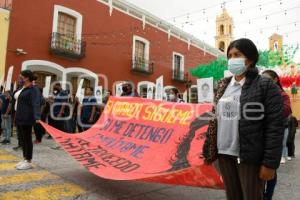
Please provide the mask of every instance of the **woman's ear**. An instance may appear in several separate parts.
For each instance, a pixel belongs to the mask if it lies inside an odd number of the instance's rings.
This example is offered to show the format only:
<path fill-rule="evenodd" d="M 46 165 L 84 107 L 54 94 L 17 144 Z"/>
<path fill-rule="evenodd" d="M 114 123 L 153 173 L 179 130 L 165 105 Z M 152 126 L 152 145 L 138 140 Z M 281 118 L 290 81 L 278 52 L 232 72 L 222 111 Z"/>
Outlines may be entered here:
<path fill-rule="evenodd" d="M 253 61 L 252 61 L 248 59 L 246 59 L 245 63 L 248 68 L 253 64 Z"/>

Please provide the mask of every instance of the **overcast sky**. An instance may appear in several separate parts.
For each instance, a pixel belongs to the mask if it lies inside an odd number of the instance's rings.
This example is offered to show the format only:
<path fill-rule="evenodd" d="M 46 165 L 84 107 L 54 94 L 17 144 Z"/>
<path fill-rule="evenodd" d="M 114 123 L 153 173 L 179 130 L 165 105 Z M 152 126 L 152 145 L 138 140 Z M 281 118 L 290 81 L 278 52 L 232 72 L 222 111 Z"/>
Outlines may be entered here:
<path fill-rule="evenodd" d="M 225 6 L 229 13 L 233 17 L 234 23 L 234 38 L 246 37 L 252 39 L 260 49 L 268 49 L 268 38 L 275 32 L 284 36 L 284 44 L 290 45 L 300 43 L 300 0 L 227 0 L 223 1 L 217 0 L 184 0 L 126 0 L 144 9 L 161 18 L 165 19 L 213 46 L 215 46 L 215 42 L 214 38 L 216 34 L 216 28 L 215 26 L 216 16 L 222 12 L 221 5 L 225 1 Z M 297 54 L 297 60 L 300 61 L 300 50 Z"/>

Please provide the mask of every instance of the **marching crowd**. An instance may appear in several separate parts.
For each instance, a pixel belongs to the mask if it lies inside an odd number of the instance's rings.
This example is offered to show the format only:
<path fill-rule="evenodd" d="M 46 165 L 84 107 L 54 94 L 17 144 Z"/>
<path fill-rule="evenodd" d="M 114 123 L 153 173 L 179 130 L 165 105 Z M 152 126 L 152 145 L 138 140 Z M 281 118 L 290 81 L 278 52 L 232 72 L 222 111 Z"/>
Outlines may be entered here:
<path fill-rule="evenodd" d="M 32 80 L 31 85 L 36 90 L 38 97 L 35 98 L 39 101 L 40 121 L 46 122 L 50 125 L 62 131 L 69 133 L 83 132 L 90 128 L 99 118 L 109 97 L 113 94 L 110 90 L 106 92 L 102 100 L 103 104 L 98 104 L 95 96 L 93 87 L 88 87 L 84 88 L 85 94 L 81 103 L 78 98 L 67 90 L 63 90 L 61 84 L 59 83 L 54 84 L 51 95 L 46 99 L 43 95 L 42 89 L 35 84 L 36 77 L 31 71 L 27 70 L 21 73 L 32 73 Z M 18 86 L 15 92 L 5 91 L 2 86 L 0 90 L 0 105 L 2 126 L 0 130 L 3 136 L 2 144 L 10 144 L 10 137 L 12 136 L 13 128 L 16 123 L 16 114 L 18 102 L 18 98 L 24 87 L 24 81 L 20 75 Z M 136 91 L 134 91 L 131 83 L 123 84 L 121 96 L 131 96 L 145 98 L 148 96 L 142 93 L 140 97 Z M 41 143 L 43 137 L 46 133 L 44 128 L 38 123 L 33 125 L 35 137 L 35 144 Z M 174 88 L 169 90 L 168 101 L 173 102 L 183 102 L 182 98 L 178 96 L 178 90 Z M 13 148 L 16 150 L 22 148 L 22 139 L 20 139 L 18 134 L 19 146 Z M 52 138 L 49 134 L 47 138 Z"/>
<path fill-rule="evenodd" d="M 235 107 L 235 105 L 244 105 L 250 102 L 260 102 L 265 106 L 264 118 L 254 122 L 245 118 L 228 120 L 219 115 L 216 119 L 211 120 L 209 126 L 203 152 L 206 164 L 211 164 L 218 158 L 221 172 L 225 185 L 227 199 L 266 199 L 271 200 L 277 180 L 276 170 L 279 165 L 291 160 L 295 157 L 295 135 L 298 124 L 297 120 L 292 114 L 289 97 L 282 88 L 278 75 L 273 70 L 268 70 L 259 75 L 255 65 L 258 59 L 258 53 L 254 44 L 249 39 L 240 39 L 231 43 L 227 53 L 229 70 L 233 73 L 233 77 L 223 79 L 216 88 L 214 112 L 222 112 L 239 113 L 240 107 Z M 105 93 L 102 104 L 97 104 L 97 100 L 94 94 L 94 88 L 90 87 L 85 88 L 85 95 L 82 102 L 67 90 L 63 90 L 59 82 L 53 85 L 51 96 L 44 98 L 41 90 L 35 83 L 37 78 L 34 73 L 29 70 L 20 72 L 17 91 L 5 91 L 2 86 L 0 93 L 1 129 L 2 144 L 8 146 L 15 126 L 18 140 L 18 146 L 14 147 L 14 150 L 22 149 L 24 159 L 15 166 L 20 170 L 25 170 L 33 167 L 31 163 L 33 151 L 33 144 L 40 144 L 47 133 L 40 123 L 41 120 L 62 131 L 69 133 L 83 132 L 98 120 L 109 98 L 113 94 L 109 91 Z M 122 96 L 138 96 L 131 84 L 124 84 L 122 90 Z M 168 96 L 168 100 L 174 102 L 183 102 L 176 89 L 171 89 Z M 147 91 L 142 91 L 141 97 L 145 98 Z M 32 128 L 35 135 L 34 143 L 32 139 Z M 46 137 L 51 139 L 50 134 Z M 240 100 L 239 104 L 234 103 Z"/>
<path fill-rule="evenodd" d="M 18 145 L 12 149 L 17 150 L 22 149 L 24 138 L 18 125 L 19 120 L 23 123 L 27 116 L 22 114 L 24 114 L 28 113 L 39 116 L 33 116 L 62 131 L 69 133 L 74 133 L 83 132 L 90 128 L 99 118 L 112 92 L 108 90 L 104 95 L 102 99 L 102 103 L 98 104 L 95 96 L 93 87 L 87 87 L 84 89 L 85 93 L 82 102 L 73 94 L 72 94 L 67 90 L 63 90 L 60 83 L 55 83 L 51 91 L 52 94 L 47 98 L 43 96 L 42 90 L 35 82 L 37 78 L 35 74 L 29 70 L 26 70 L 21 72 L 18 82 L 16 91 L 5 91 L 3 86 L 0 89 L 0 109 L 1 113 L 0 122 L 0 133 L 2 136 L 1 144 L 6 145 L 10 144 L 10 139 L 13 135 L 13 129 L 15 126 L 18 140 Z M 43 136 L 51 140 L 51 135 L 46 135 L 46 131 L 39 122 L 35 123 L 32 123 L 32 127 L 35 138 L 33 144 L 38 144 L 42 142 Z M 19 96 L 27 87 L 31 91 L 29 97 L 32 102 L 25 102 L 27 103 L 31 103 L 33 110 L 29 112 L 24 111 L 25 106 L 19 105 L 23 101 L 19 101 Z M 122 92 L 121 96 L 130 96 L 139 97 L 138 93 L 133 88 L 132 83 L 125 83 L 122 88 Z M 174 88 L 169 90 L 168 101 L 175 102 L 184 102 L 178 95 L 178 90 Z M 140 97 L 145 98 L 148 96 L 142 92 Z M 60 146 L 54 146 L 53 149 L 58 149 Z M 18 110 L 23 113 L 18 116 Z M 24 122 L 26 124 L 31 124 L 30 122 Z M 37 113 L 33 113 L 34 110 Z"/>

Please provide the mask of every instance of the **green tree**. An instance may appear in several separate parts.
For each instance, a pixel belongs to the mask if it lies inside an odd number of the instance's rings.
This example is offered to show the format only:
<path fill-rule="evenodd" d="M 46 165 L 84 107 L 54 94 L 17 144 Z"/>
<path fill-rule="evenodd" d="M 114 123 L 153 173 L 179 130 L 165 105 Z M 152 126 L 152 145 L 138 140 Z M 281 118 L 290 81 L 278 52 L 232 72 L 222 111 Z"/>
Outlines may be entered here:
<path fill-rule="evenodd" d="M 273 51 L 269 50 L 259 51 L 259 60 L 257 64 L 258 67 L 273 68 L 277 66 L 281 65 L 285 63 L 287 64 L 291 64 L 295 54 L 298 50 L 299 48 L 298 44 L 295 48 L 295 46 L 284 46 L 281 51 Z M 222 56 L 220 57 L 219 57 L 215 60 L 207 64 L 201 64 L 194 68 L 190 69 L 190 72 L 192 76 L 199 78 L 206 78 L 213 77 L 214 81 L 218 81 L 224 77 L 224 71 L 227 70 L 227 61 L 226 57 Z"/>
<path fill-rule="evenodd" d="M 223 78 L 224 76 L 224 71 L 227 70 L 227 60 L 226 58 L 222 56 L 211 62 L 207 64 L 201 64 L 194 68 L 190 69 L 190 74 L 191 72 L 192 76 L 199 78 L 206 78 L 213 77 L 215 82 Z"/>
<path fill-rule="evenodd" d="M 289 46 L 285 45 L 280 51 L 273 51 L 269 50 L 261 51 L 259 53 L 260 56 L 257 65 L 260 66 L 267 68 L 271 68 L 284 64 L 291 64 L 295 55 L 299 48 L 299 46 Z"/>

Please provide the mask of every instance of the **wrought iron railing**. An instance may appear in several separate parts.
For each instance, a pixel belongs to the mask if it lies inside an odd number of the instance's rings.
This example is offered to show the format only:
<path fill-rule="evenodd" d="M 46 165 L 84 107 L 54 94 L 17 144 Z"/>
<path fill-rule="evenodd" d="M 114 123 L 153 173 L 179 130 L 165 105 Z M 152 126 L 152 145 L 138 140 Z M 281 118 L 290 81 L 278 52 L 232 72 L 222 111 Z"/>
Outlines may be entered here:
<path fill-rule="evenodd" d="M 185 83 L 187 81 L 188 77 L 188 73 L 186 73 L 179 71 L 181 72 L 175 71 L 173 71 L 172 80 L 178 82 Z"/>
<path fill-rule="evenodd" d="M 52 33 L 51 37 L 51 41 L 50 50 L 51 52 L 57 55 L 75 59 L 80 59 L 84 57 L 85 57 L 86 43 L 87 42 L 74 38 L 73 36 L 69 36 L 64 34 L 56 33 Z"/>
<path fill-rule="evenodd" d="M 149 61 L 143 58 L 141 58 L 135 57 L 132 61 L 132 65 L 131 69 L 133 72 L 137 72 L 145 74 L 153 74 L 154 68 L 154 64 L 153 62 L 149 62 Z"/>

